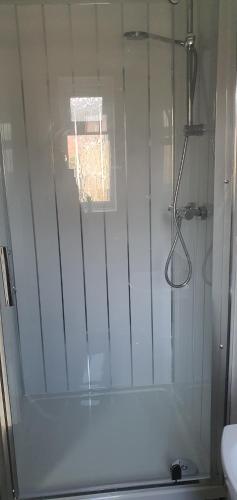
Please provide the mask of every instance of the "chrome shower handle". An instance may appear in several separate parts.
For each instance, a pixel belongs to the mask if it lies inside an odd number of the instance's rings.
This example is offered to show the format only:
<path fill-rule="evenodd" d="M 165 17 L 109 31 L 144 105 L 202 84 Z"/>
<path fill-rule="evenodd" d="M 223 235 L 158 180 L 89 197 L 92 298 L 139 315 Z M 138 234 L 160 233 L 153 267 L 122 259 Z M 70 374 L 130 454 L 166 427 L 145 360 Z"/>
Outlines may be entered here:
<path fill-rule="evenodd" d="M 3 286 L 5 301 L 5 305 L 9 307 L 11 307 L 14 305 L 13 300 L 11 285 L 9 266 L 8 258 L 8 254 L 7 247 L 5 246 L 0 246 L 0 261 L 2 276 Z"/>

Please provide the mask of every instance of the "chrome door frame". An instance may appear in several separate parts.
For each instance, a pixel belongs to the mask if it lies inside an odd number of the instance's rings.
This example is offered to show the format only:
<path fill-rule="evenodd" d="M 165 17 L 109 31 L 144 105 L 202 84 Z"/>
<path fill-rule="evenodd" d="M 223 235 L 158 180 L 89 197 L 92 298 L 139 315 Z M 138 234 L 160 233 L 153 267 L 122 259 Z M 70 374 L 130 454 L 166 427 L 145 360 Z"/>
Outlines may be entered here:
<path fill-rule="evenodd" d="M 5 302 L 2 276 L 0 270 L 0 470 L 2 467 L 2 474 L 0 474 L 0 498 L 11 500 L 17 498 L 18 483 L 17 476 L 14 441 L 12 415 L 11 411 L 9 387 L 8 383 L 6 359 L 4 346 L 3 325 L 3 308 L 8 307 Z M 4 214 L 4 227 L 0 227 L 0 239 L 1 243 L 8 248 L 11 247 L 9 232 L 9 224 L 7 208 L 6 193 L 3 168 L 3 163 L 2 150 L 0 146 L 0 209 Z M 13 310 L 13 314 L 16 314 L 16 305 L 10 308 Z"/>
<path fill-rule="evenodd" d="M 221 480 L 222 474 L 220 455 L 220 444 L 223 427 L 227 421 L 227 401 L 230 340 L 232 334 L 230 326 L 232 304 L 231 295 L 231 284 L 234 274 L 232 253 L 233 231 L 233 217 L 235 209 L 236 163 L 236 68 L 236 32 L 237 6 L 235 0 L 221 0 L 219 15 L 217 79 L 216 106 L 215 149 L 214 203 L 213 257 L 213 275 L 212 294 L 213 316 L 213 345 L 212 390 L 212 430 L 211 434 L 212 444 L 212 451 L 211 458 L 213 479 Z"/>
<path fill-rule="evenodd" d="M 0 478 L 0 498 L 8 500 L 14 500 L 17 498 L 16 494 L 17 482 L 18 484 L 17 478 L 15 454 L 14 446 L 13 433 L 9 395 L 7 377 L 3 339 L 2 318 L 0 314 L 0 383 L 1 387 L 0 408 L 0 462 L 3 466 L 3 472 Z"/>
<path fill-rule="evenodd" d="M 228 388 L 227 403 L 227 416 L 226 423 L 237 424 L 237 346 L 237 270 L 237 198 L 237 176 L 235 170 L 234 174 L 233 191 L 233 201 L 232 224 L 232 267 L 230 289 L 231 302 L 232 304 L 230 318 L 230 335 L 229 358 Z M 237 164 L 237 99 L 235 102 L 235 161 Z M 237 53 L 236 55 L 236 66 L 237 64 Z M 236 88 L 236 99 L 237 97 L 237 86 Z"/>

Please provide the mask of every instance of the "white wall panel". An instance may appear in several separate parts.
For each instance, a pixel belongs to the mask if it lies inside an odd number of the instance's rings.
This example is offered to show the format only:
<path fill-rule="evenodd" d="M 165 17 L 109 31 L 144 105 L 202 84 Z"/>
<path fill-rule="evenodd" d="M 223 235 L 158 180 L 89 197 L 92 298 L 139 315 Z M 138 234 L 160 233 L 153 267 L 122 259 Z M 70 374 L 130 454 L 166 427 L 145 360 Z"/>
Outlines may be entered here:
<path fill-rule="evenodd" d="M 49 391 L 62 391 L 67 389 L 66 356 L 62 304 L 62 293 L 61 288 L 57 222 L 54 187 L 52 171 L 52 158 L 50 130 L 50 116 L 48 104 L 46 59 L 42 15 L 42 10 L 40 6 L 24 6 L 18 8 L 18 15 L 20 39 L 20 47 L 22 62 L 24 98 L 26 114 L 26 123 L 31 177 L 37 253 L 42 320 L 47 386 Z"/>
<path fill-rule="evenodd" d="M 183 288 L 174 290 L 173 295 L 173 325 L 174 347 L 174 381 L 177 385 L 179 389 L 179 395 L 184 408 L 186 409 L 187 421 L 191 421 L 193 414 L 193 323 L 193 313 L 196 273 L 195 264 L 196 248 L 197 244 L 196 233 L 197 222 L 195 218 L 190 221 L 183 220 L 182 225 L 182 231 L 190 256 L 192 264 L 192 278 L 189 284 Z M 186 54 L 184 50 L 177 46 L 175 50 L 174 78 L 175 80 L 175 96 L 174 94 L 175 106 L 174 114 L 175 120 L 175 156 L 174 185 L 177 179 L 184 142 L 184 137 L 183 128 L 186 123 Z M 195 150 L 195 141 L 200 138 L 190 137 L 187 150 L 187 154 L 181 184 L 178 203 L 178 207 L 184 206 L 191 202 L 196 202 L 198 197 L 197 190 L 198 172 L 196 166 L 196 157 L 192 156 Z M 178 243 L 175 253 L 174 266 L 174 276 L 176 283 L 184 281 L 187 275 L 188 270 L 186 257 L 180 244 Z M 176 39 L 185 39 L 186 35 L 186 4 L 181 1 L 174 13 L 174 31 Z M 195 103 L 197 98 L 197 93 L 195 97 Z"/>
<path fill-rule="evenodd" d="M 111 125 L 112 169 L 115 191 L 115 200 L 114 207 L 105 213 L 107 254 L 110 334 L 111 377 L 113 386 L 129 386 L 131 382 L 131 353 L 130 336 L 129 299 L 127 233 L 127 201 L 125 143 L 124 115 L 123 48 L 124 43 L 122 29 L 122 10 L 120 4 L 98 6 L 98 52 L 100 76 L 111 78 L 112 93 L 110 97 L 110 105 L 112 109 L 113 122 Z"/>
<path fill-rule="evenodd" d="M 49 88 L 49 103 L 51 114 L 55 182 L 59 224 L 59 239 L 61 255 L 62 281 L 65 321 L 69 385 L 70 391 L 88 387 L 88 360 L 86 328 L 82 249 L 80 208 L 78 188 L 73 170 L 69 168 L 69 162 L 67 146 L 67 137 L 75 132 L 70 114 L 70 99 L 73 95 L 73 87 L 72 48 L 70 14 L 68 6 L 52 6 L 46 5 L 44 9 L 46 36 L 48 64 Z"/>
<path fill-rule="evenodd" d="M 172 45 L 155 40 L 151 40 L 149 44 L 150 56 L 150 115 L 151 137 L 151 222 L 153 297 L 154 366 L 154 375 L 155 383 L 171 383 L 171 290 L 165 280 L 164 272 L 165 264 L 171 243 L 171 215 L 168 209 L 172 199 L 173 166 L 172 162 L 173 146 L 173 110 L 172 87 Z M 168 2 L 164 0 L 157 3 L 151 3 L 149 11 L 149 31 L 168 37 L 172 37 L 172 27 L 171 8 Z"/>
<path fill-rule="evenodd" d="M 135 385 L 149 385 L 153 382 L 151 301 L 151 280 L 150 273 L 151 269 L 150 252 L 150 227 L 149 200 L 150 196 L 149 187 L 149 121 L 148 104 L 148 65 L 147 40 L 137 42 L 131 41 L 125 41 L 125 87 L 126 121 L 127 165 L 128 199 L 128 213 L 130 260 L 130 282 L 131 306 L 133 378 Z M 124 4 L 124 31 L 137 30 L 147 31 L 147 8 L 142 2 Z"/>
<path fill-rule="evenodd" d="M 1 67 L 5 69 L 0 74 L 0 94 L 1 134 L 5 180 L 8 202 L 8 209 L 12 241 L 15 276 L 17 287 L 17 301 L 20 332 L 21 350 L 25 391 L 29 393 L 35 392 L 40 393 L 45 391 L 45 386 L 42 345 L 38 291 L 37 284 L 37 273 L 35 255 L 35 248 L 32 219 L 28 172 L 28 159 L 27 154 L 23 105 L 22 100 L 20 63 L 18 51 L 17 30 L 14 6 L 0 6 L 0 22 L 1 32 L 0 55 Z"/>
<path fill-rule="evenodd" d="M 195 219 L 183 223 L 182 228 L 186 243 L 191 257 L 193 272 L 189 287 L 174 292 L 174 349 L 175 381 L 179 387 L 179 393 L 182 402 L 187 411 L 187 417 L 192 424 L 194 430 L 208 450 L 209 442 L 210 402 L 210 372 L 207 367 L 211 370 L 210 356 L 211 342 L 211 260 L 212 219 L 213 158 L 212 154 L 213 148 L 211 134 L 206 134 L 202 137 L 192 137 L 189 141 L 187 160 L 184 171 L 179 201 L 179 206 L 183 206 L 188 202 L 194 202 L 199 206 L 205 205 L 208 210 L 208 217 L 207 221 Z M 198 76 L 196 88 L 194 122 L 199 123 L 204 123 L 208 130 L 213 129 L 214 110 L 213 89 L 215 85 L 215 33 L 205 26 L 208 19 L 213 18 L 217 14 L 215 2 L 210 1 L 204 5 L 200 2 L 194 2 L 194 10 L 195 20 L 194 31 L 197 35 L 196 44 L 198 52 Z M 175 52 L 176 126 L 176 176 L 178 171 L 182 142 L 182 123 L 186 122 L 185 109 L 185 88 L 181 89 L 181 82 L 185 75 L 185 58 L 177 47 Z M 185 11 L 181 12 L 184 7 L 180 4 L 180 12 L 175 17 L 176 38 L 181 38 L 185 37 Z M 180 248 L 176 255 L 175 266 L 176 279 L 182 279 L 185 273 L 185 263 Z M 213 27 L 215 32 L 216 23 L 214 22 Z"/>
<path fill-rule="evenodd" d="M 190 412 L 192 392 L 188 389 L 192 382 L 192 322 L 193 290 L 193 274 L 192 279 L 186 287 L 179 289 L 173 290 L 173 316 L 174 354 L 175 358 L 174 363 L 174 374 L 176 383 L 183 385 L 185 402 Z M 175 126 L 175 154 L 174 185 L 176 183 L 180 162 L 184 140 L 183 128 L 186 122 L 186 55 L 184 49 L 175 46 L 174 77 L 175 92 L 174 96 L 175 104 L 174 114 Z M 192 176 L 192 156 L 190 153 L 192 137 L 189 141 L 186 160 L 184 168 L 178 202 L 178 206 L 181 207 L 193 200 L 189 189 Z M 173 271 L 176 284 L 182 281 L 187 277 L 187 261 L 180 243 L 176 247 Z M 174 11 L 174 33 L 176 38 L 180 39 L 184 39 L 186 35 L 186 6 L 184 2 L 181 2 Z M 189 222 L 183 221 L 182 226 L 182 232 L 185 238 L 186 243 L 193 262 L 193 253 L 194 249 L 193 244 L 193 221 Z"/>
<path fill-rule="evenodd" d="M 86 204 L 82 208 L 82 226 L 84 238 L 85 273 L 89 348 L 90 356 L 90 373 L 92 386 L 108 386 L 111 382 L 111 372 L 109 354 L 110 350 L 108 317 L 106 268 L 105 229 L 105 218 L 102 211 L 93 211 L 94 207 Z M 99 70 L 98 51 L 98 30 L 97 7 L 93 5 L 71 5 L 71 11 L 73 46 L 73 69 L 75 77 L 74 82 L 74 88 L 75 96 L 103 96 L 104 90 L 101 85 Z"/>

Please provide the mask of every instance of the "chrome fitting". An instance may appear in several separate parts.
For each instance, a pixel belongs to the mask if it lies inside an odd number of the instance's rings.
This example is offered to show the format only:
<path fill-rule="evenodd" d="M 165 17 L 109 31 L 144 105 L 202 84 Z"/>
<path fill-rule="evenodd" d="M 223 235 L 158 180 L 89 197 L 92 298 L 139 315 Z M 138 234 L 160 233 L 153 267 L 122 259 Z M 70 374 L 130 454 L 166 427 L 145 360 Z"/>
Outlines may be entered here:
<path fill-rule="evenodd" d="M 193 34 L 188 34 L 185 40 L 185 46 L 186 48 L 190 48 L 194 46 L 195 42 L 195 35 Z"/>
<path fill-rule="evenodd" d="M 179 219 L 180 220 L 184 219 L 188 221 L 194 219 L 192 218 L 196 217 L 202 220 L 206 220 L 208 216 L 208 210 L 206 206 L 199 206 L 195 204 L 197 203 L 191 202 L 185 206 L 181 207 L 176 210 L 176 214 Z M 173 210 L 173 204 L 169 204 L 168 211 L 172 212 Z"/>
<path fill-rule="evenodd" d="M 184 127 L 184 134 L 186 137 L 193 136 L 203 136 L 206 131 L 204 124 L 195 124 L 187 125 L 187 123 Z"/>
<path fill-rule="evenodd" d="M 197 206 L 195 203 L 191 202 L 185 206 L 179 209 L 179 213 L 180 217 L 186 220 L 191 220 L 195 217 L 197 217 L 201 219 L 202 220 L 206 220 L 207 218 L 207 207 L 205 206 Z"/>

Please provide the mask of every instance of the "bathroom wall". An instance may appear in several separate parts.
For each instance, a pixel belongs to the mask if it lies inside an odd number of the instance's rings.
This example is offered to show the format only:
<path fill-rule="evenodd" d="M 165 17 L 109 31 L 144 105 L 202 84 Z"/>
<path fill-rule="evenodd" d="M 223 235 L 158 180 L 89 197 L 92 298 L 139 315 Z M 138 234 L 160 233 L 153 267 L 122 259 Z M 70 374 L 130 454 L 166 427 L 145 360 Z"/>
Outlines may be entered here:
<path fill-rule="evenodd" d="M 183 39 L 186 33 L 185 1 L 174 7 L 166 0 L 147 2 L 130 2 L 93 5 L 89 3 L 66 5 L 60 4 L 0 5 L 0 62 L 6 70 L 0 75 L 2 144 L 9 217 L 11 230 L 17 297 L 20 342 L 25 392 L 30 394 L 66 392 L 92 388 L 112 388 L 176 383 L 181 388 L 181 400 L 188 401 L 191 413 L 193 398 L 189 393 L 195 385 L 202 392 L 204 354 L 207 350 L 209 316 L 211 249 L 211 178 L 212 153 L 210 136 L 191 139 L 179 205 L 192 201 L 210 206 L 209 220 L 184 223 L 183 228 L 193 263 L 193 278 L 189 287 L 173 292 L 164 281 L 164 267 L 172 239 L 171 217 L 169 209 L 180 156 L 185 117 L 185 54 L 182 48 L 156 41 L 127 41 L 122 34 L 130 30 L 149 30 L 170 37 L 174 35 Z M 196 116 L 199 121 L 207 122 L 205 99 L 210 100 L 209 75 L 212 49 L 205 45 L 205 15 L 209 21 L 216 9 L 217 1 L 195 2 L 195 30 L 201 56 L 196 102 Z M 86 143 L 79 160 L 95 167 L 94 178 L 87 177 L 83 192 L 78 167 L 78 140 Z M 83 119 L 83 111 L 72 108 L 80 101 L 84 106 L 88 97 L 102 101 L 102 111 L 98 109 Z M 186 270 L 182 251 L 176 251 L 174 276 L 181 280 Z M 90 157 L 86 145 L 91 138 L 95 142 L 94 159 Z M 96 168 L 101 170 L 102 186 Z M 96 192 L 86 193 L 96 185 Z M 98 122 L 104 129 L 97 130 Z M 207 353 L 207 366 L 211 362 Z"/>
<path fill-rule="evenodd" d="M 207 220 L 202 220 L 195 218 L 190 221 L 184 221 L 182 228 L 192 262 L 192 279 L 187 287 L 173 291 L 174 378 L 181 404 L 186 410 L 186 425 L 192 425 L 202 443 L 206 447 L 208 456 L 210 443 L 211 380 L 212 366 L 212 305 L 211 301 L 212 285 L 212 247 L 213 223 L 214 155 L 215 107 L 216 89 L 218 10 L 218 3 L 214 0 L 194 2 L 195 16 L 194 32 L 197 33 L 198 63 L 199 68 L 195 101 L 194 122 L 204 124 L 206 131 L 203 137 L 190 137 L 186 165 L 185 166 L 179 204 L 183 206 L 190 202 L 195 202 L 197 206 L 205 206 L 207 210 Z M 176 132 L 175 171 L 177 176 L 183 142 L 181 123 L 185 123 L 185 89 L 180 85 L 181 77 L 180 73 L 185 71 L 180 55 L 176 49 L 175 83 L 176 95 L 176 115 L 175 128 Z M 177 281 L 182 280 L 187 270 L 185 258 L 182 250 L 178 246 L 175 259 L 174 272 Z M 176 15 L 176 36 L 180 37 L 186 28 L 184 15 Z M 179 8 L 185 9 L 181 1 Z"/>
<path fill-rule="evenodd" d="M 26 393 L 60 392 L 91 387 L 124 387 L 171 383 L 171 291 L 164 281 L 164 265 L 171 241 L 170 216 L 168 212 L 172 189 L 172 46 L 156 42 L 131 42 L 124 39 L 123 32 L 133 29 L 150 29 L 171 37 L 171 5 L 165 0 L 147 5 L 142 2 L 121 4 L 114 2 L 108 5 L 61 5 L 1 6 L 1 30 L 0 59 L 6 70 L 1 76 L 2 143 L 9 215 L 12 235 L 22 360 Z M 110 144 L 110 203 L 85 201 L 80 204 L 77 180 L 69 159 L 68 136 L 75 136 L 75 125 L 70 114 L 70 98 L 87 96 L 103 97 Z"/>

